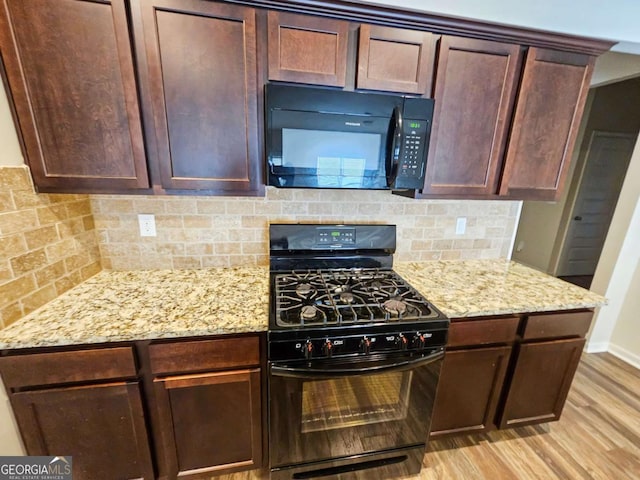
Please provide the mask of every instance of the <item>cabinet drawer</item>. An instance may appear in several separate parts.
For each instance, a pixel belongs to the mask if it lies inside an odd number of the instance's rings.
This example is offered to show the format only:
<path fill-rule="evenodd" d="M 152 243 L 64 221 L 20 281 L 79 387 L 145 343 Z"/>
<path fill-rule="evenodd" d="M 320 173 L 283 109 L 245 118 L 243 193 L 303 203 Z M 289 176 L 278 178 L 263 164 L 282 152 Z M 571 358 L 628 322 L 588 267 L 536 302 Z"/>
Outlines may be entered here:
<path fill-rule="evenodd" d="M 258 335 L 247 337 L 229 338 L 159 344 L 150 345 L 149 351 L 152 373 L 159 374 L 176 372 L 185 373 L 191 372 L 251 366 L 256 366 L 260 364 L 260 344 Z"/>
<path fill-rule="evenodd" d="M 541 314 L 529 315 L 525 321 L 525 325 L 522 337 L 524 340 L 555 337 L 565 337 L 576 336 L 581 337 L 585 336 L 590 326 L 593 314 L 593 311 L 584 311 L 580 312 L 571 312 L 548 314 Z"/>
<path fill-rule="evenodd" d="M 519 317 L 508 317 L 482 320 L 454 321 L 450 324 L 447 347 L 453 347 L 471 345 L 476 345 L 506 343 L 514 341 L 515 339 L 519 321 Z"/>
<path fill-rule="evenodd" d="M 0 371 L 7 387 L 18 387 L 104 380 L 136 376 L 137 372 L 132 347 L 111 348 L 22 355 L 0 358 Z"/>

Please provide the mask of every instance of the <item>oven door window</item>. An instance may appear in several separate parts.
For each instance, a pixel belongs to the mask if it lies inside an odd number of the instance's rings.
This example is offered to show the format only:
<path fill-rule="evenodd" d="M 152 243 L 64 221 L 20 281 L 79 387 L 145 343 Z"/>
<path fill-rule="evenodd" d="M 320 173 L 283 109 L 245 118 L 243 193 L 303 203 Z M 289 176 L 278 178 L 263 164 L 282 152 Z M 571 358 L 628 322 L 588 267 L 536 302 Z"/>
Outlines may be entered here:
<path fill-rule="evenodd" d="M 302 388 L 302 398 L 301 433 L 305 433 L 369 425 L 392 421 L 404 421 L 407 416 L 410 396 L 412 372 L 394 372 L 370 376 L 354 377 L 345 377 L 334 379 L 304 382 Z"/>
<path fill-rule="evenodd" d="M 388 118 L 312 112 L 282 111 L 272 111 L 271 130 L 269 136 L 268 156 L 270 184 L 282 187 L 351 188 L 386 188 L 385 151 L 389 122 Z"/>
<path fill-rule="evenodd" d="M 432 362 L 409 368 L 386 369 L 380 373 L 311 375 L 303 373 L 278 374 L 271 370 L 269 402 L 270 456 L 272 467 L 278 467 L 398 448 L 410 447 L 425 443 L 430 425 L 432 407 L 442 360 L 438 359 Z M 332 364 L 328 361 L 326 365 L 330 371 Z M 358 370 L 359 364 L 351 366 Z"/>

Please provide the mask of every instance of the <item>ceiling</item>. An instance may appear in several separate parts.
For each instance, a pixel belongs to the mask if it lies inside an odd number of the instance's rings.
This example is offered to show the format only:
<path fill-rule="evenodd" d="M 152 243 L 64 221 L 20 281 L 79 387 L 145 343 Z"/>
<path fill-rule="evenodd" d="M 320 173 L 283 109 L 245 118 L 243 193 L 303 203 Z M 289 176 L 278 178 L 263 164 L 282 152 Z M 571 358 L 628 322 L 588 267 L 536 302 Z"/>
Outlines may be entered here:
<path fill-rule="evenodd" d="M 481 20 L 489 22 L 609 40 L 620 42 L 611 51 L 640 55 L 640 0 L 610 0 L 606 2 L 599 0 L 564 0 L 560 2 L 556 0 L 438 0 L 356 0 L 356 3 L 382 4 L 420 11 L 462 18 Z"/>

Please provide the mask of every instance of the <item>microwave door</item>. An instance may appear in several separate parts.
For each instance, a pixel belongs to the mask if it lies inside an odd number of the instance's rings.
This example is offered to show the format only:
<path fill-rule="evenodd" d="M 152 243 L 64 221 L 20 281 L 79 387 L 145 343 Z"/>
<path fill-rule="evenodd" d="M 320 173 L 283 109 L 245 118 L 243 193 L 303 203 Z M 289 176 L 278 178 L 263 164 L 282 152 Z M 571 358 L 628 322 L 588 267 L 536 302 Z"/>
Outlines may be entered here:
<path fill-rule="evenodd" d="M 387 137 L 387 142 L 385 164 L 387 182 L 387 186 L 393 188 L 398 172 L 398 165 L 401 157 L 403 124 L 402 110 L 399 107 L 395 107 L 389 124 L 389 129 Z"/>

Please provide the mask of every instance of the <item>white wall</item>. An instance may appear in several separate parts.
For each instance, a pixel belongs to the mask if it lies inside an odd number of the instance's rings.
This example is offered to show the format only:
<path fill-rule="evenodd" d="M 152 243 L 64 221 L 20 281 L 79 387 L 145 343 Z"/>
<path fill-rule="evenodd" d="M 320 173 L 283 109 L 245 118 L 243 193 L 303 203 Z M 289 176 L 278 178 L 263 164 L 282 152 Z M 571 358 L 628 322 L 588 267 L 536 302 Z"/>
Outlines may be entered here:
<path fill-rule="evenodd" d="M 591 82 L 592 87 L 600 86 L 638 76 L 640 75 L 640 55 L 634 55 L 615 52 L 607 52 L 597 58 Z"/>
<path fill-rule="evenodd" d="M 605 295 L 608 299 L 608 305 L 598 310 L 587 347 L 588 352 L 607 351 L 619 318 L 622 323 L 616 336 L 616 341 L 620 342 L 622 333 L 630 333 L 630 337 L 640 337 L 640 324 L 637 320 L 637 311 L 632 314 L 628 313 L 630 302 L 637 301 L 638 294 L 637 283 L 633 282 L 640 256 L 640 141 L 637 141 L 628 170 L 591 287 L 593 291 Z M 619 346 L 629 349 L 631 354 L 640 359 L 640 345 L 625 342 Z M 633 315 L 632 320 L 627 317 Z M 622 316 L 626 312 L 627 316 Z"/>
<path fill-rule="evenodd" d="M 609 346 L 609 351 L 639 368 L 640 368 L 640 328 L 638 312 L 640 312 L 640 277 L 640 262 L 638 262 L 624 300 L 616 323 L 613 332 Z"/>
<path fill-rule="evenodd" d="M 0 456 L 17 456 L 25 454 L 19 435 L 13 414 L 2 382 L 0 380 Z"/>
<path fill-rule="evenodd" d="M 599 0 L 565 0 L 560 2 L 556 0 L 517 1 L 495 0 L 456 0 L 452 1 L 434 0 L 366 0 L 359 3 L 386 4 L 415 10 L 459 17 L 483 20 L 490 22 L 531 28 L 624 42 L 612 50 L 640 54 L 640 29 L 637 24 L 640 17 L 640 2 L 636 0 L 610 0 L 606 2 Z"/>
<path fill-rule="evenodd" d="M 15 165 L 21 165 L 24 163 L 18 139 L 3 83 L 0 80 L 0 166 Z"/>

